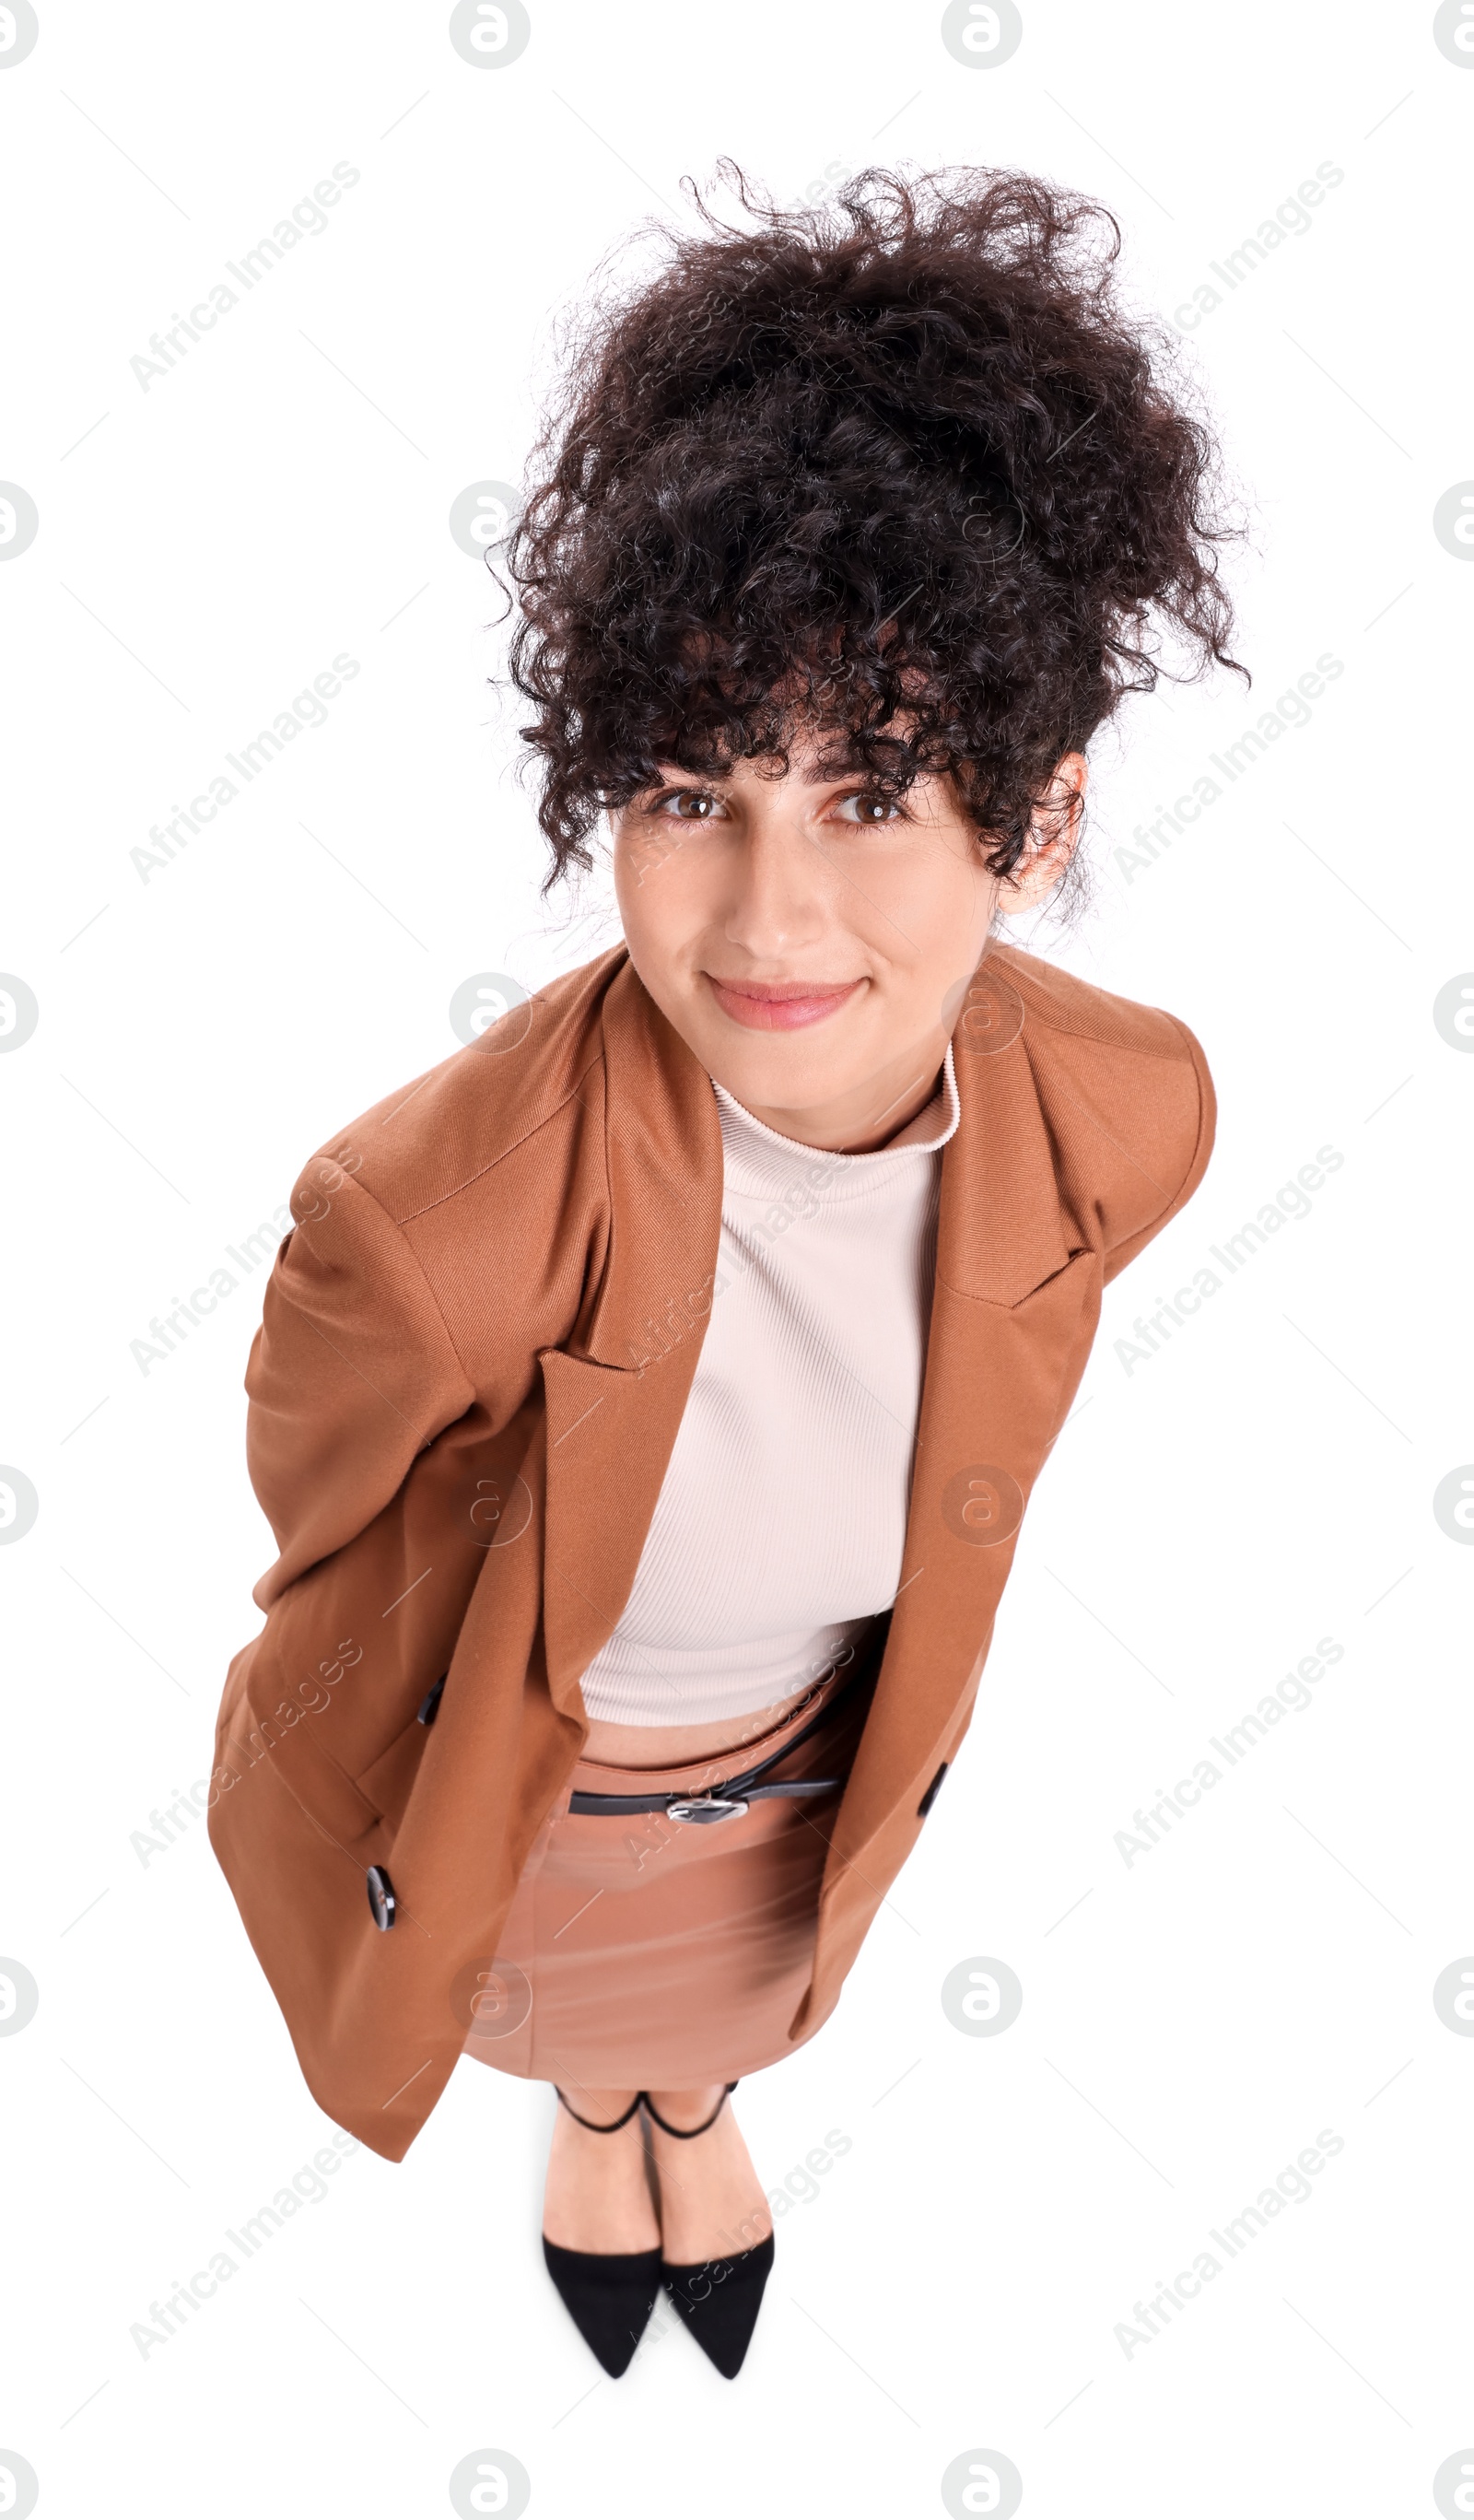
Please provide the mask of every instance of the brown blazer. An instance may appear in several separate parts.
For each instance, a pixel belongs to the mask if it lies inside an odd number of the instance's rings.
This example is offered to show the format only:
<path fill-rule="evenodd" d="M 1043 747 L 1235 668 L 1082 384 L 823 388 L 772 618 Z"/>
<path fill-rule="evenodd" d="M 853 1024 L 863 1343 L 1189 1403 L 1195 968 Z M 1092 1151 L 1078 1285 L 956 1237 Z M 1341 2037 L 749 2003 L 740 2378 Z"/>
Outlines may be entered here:
<path fill-rule="evenodd" d="M 213 1844 L 320 2105 L 380 2155 L 402 2158 L 453 2071 L 526 1853 L 578 1757 L 586 1729 L 579 1678 L 625 1606 L 693 1374 L 717 1265 L 724 1158 L 708 1075 L 647 995 L 621 946 L 553 983 L 411 1087 L 370 1109 L 302 1171 L 246 1372 L 248 1470 L 282 1553 L 253 1593 L 266 1626 L 232 1662 L 220 1713 L 208 1823 Z M 997 946 L 980 963 L 953 1034 L 961 1120 L 943 1154 L 937 1266 L 903 1569 L 874 1697 L 826 1857 L 812 1981 L 789 2033 L 807 2037 L 829 2013 L 878 1905 L 919 1833 L 922 1800 L 966 1732 L 1024 1503 L 1071 1404 L 1096 1328 L 1101 1288 L 1179 1210 L 1203 1176 L 1213 1137 L 1214 1093 L 1199 1044 L 1175 1016 L 1117 998 L 1018 950 Z M 399 1907 L 393 1930 L 376 1929 L 364 1881 L 369 1865 L 389 1868 Z M 442 1674 L 446 1687 L 431 1729 L 416 1713 Z"/>

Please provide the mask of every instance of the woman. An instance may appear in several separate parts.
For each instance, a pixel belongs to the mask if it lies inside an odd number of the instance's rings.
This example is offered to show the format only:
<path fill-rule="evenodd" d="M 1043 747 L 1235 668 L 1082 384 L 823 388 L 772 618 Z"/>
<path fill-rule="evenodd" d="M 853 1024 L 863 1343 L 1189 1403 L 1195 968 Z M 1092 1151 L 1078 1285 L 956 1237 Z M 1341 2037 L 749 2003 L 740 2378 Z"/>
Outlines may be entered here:
<path fill-rule="evenodd" d="M 1154 687 L 1156 623 L 1180 636 L 1191 671 L 1228 659 L 1206 435 L 1166 386 L 1158 348 L 1113 298 L 1114 222 L 1022 175 L 870 176 L 822 212 L 746 215 L 666 248 L 656 275 L 590 321 L 507 560 L 522 616 L 512 648 L 558 880 L 606 818 L 624 943 L 552 984 L 324 1148 L 300 1176 L 247 1374 L 249 1470 L 282 1552 L 255 1592 L 267 1624 L 230 1669 L 211 1793 L 212 1838 L 320 2104 L 382 2155 L 401 2159 L 464 2051 L 559 2091 L 543 2219 L 548 2269 L 607 2371 L 628 2364 L 661 2283 L 720 2370 L 739 2367 L 772 2258 L 771 2219 L 727 2095 L 820 2029 L 966 1732 L 1027 1494 L 1071 1406 L 1108 1280 L 1181 1208 L 1207 1164 L 1215 1104 L 1204 1058 L 1186 1027 L 995 941 L 1000 922 L 1057 894 L 1077 850 L 1089 741 L 1129 690 Z"/>

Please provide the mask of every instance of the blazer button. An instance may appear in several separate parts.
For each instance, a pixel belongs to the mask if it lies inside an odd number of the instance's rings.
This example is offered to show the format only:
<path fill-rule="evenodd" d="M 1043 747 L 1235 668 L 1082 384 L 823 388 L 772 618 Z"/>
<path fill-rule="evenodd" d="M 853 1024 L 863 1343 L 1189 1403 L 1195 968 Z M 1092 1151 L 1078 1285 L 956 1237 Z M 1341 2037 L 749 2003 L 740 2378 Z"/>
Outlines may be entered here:
<path fill-rule="evenodd" d="M 950 1762 L 943 1762 L 927 1788 L 917 1808 L 917 1818 L 924 1821 L 930 1813 L 949 1768 Z"/>
<path fill-rule="evenodd" d="M 387 1872 L 381 1867 L 374 1866 L 367 1869 L 367 1886 L 370 1909 L 376 1925 L 381 1931 L 388 1931 L 395 1922 L 397 1908 L 396 1896 Z"/>

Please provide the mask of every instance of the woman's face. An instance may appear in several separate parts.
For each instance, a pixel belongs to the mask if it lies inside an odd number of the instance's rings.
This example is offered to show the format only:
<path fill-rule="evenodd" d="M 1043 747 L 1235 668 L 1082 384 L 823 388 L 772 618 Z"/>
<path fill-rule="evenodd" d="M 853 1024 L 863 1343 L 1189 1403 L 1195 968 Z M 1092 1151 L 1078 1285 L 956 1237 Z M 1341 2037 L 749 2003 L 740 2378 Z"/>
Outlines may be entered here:
<path fill-rule="evenodd" d="M 1066 805 L 1013 882 L 991 878 L 948 779 L 924 776 L 899 801 L 880 798 L 812 743 L 792 747 L 787 773 L 777 779 L 746 760 L 716 781 L 672 768 L 665 783 L 612 817 L 614 881 L 630 957 L 643 985 L 709 1073 L 753 1114 L 783 1135 L 816 1147 L 858 1152 L 883 1144 L 930 1100 L 965 986 L 984 951 L 996 909 L 1016 913 L 1043 901 L 1063 873 L 1073 847 L 1087 766 L 1081 754 L 1066 755 L 1055 776 Z"/>

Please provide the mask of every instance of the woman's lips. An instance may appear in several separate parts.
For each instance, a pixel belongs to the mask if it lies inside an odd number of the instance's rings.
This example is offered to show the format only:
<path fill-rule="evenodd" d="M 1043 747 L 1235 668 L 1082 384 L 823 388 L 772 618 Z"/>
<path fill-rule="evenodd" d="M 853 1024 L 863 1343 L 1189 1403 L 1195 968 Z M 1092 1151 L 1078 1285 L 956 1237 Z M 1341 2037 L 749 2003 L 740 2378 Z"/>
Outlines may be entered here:
<path fill-rule="evenodd" d="M 769 984 L 728 981 L 708 972 L 706 976 L 720 1011 L 750 1029 L 792 1030 L 820 1021 L 831 1014 L 864 984 L 858 979 L 838 984 L 792 982 Z"/>

